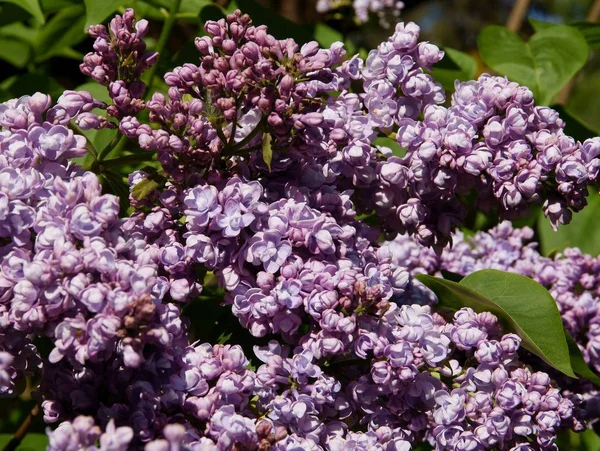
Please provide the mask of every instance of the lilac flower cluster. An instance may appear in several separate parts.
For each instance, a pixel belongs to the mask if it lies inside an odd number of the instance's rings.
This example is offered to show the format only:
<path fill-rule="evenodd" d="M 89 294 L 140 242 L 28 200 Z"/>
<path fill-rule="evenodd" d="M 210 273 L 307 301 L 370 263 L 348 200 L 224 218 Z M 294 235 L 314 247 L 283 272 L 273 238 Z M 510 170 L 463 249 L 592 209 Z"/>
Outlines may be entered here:
<path fill-rule="evenodd" d="M 458 200 L 474 191 L 477 196 L 477 206 L 485 211 L 496 209 L 502 218 L 514 218 L 529 210 L 531 204 L 543 204 L 544 211 L 554 227 L 570 221 L 572 211 L 578 211 L 586 205 L 587 185 L 598 177 L 598 137 L 581 144 L 563 133 L 564 124 L 551 108 L 534 106 L 531 91 L 503 78 L 482 75 L 478 80 L 457 84 L 450 108 L 428 105 L 424 110 L 424 119 L 420 121 L 404 118 L 398 132 L 398 142 L 408 150 L 404 158 L 390 158 L 379 167 L 380 175 L 391 174 L 395 180 L 382 180 L 383 194 L 377 194 L 387 201 L 385 207 L 377 210 L 379 214 L 385 215 L 387 209 L 392 220 L 402 222 L 402 229 L 418 236 L 421 243 L 444 245 L 449 238 L 449 233 L 463 218 L 466 210 Z M 409 198 L 404 205 L 396 208 L 395 198 L 406 197 L 406 191 Z"/>
<path fill-rule="evenodd" d="M 394 25 L 400 15 L 401 11 L 404 7 L 404 2 L 396 0 L 353 0 L 352 2 L 343 0 L 318 0 L 316 6 L 318 13 L 327 13 L 351 5 L 354 10 L 354 20 L 359 24 L 364 24 L 368 22 L 371 15 L 377 16 L 380 25 L 385 28 L 389 28 Z"/>
<path fill-rule="evenodd" d="M 268 202 L 268 191 L 257 181 L 245 181 L 235 176 L 212 185 L 202 181 L 181 193 L 178 205 L 176 190 L 167 188 L 156 200 L 164 204 L 141 210 L 129 218 L 118 220 L 118 203 L 115 197 L 101 193 L 96 176 L 68 163 L 65 156 L 81 154 L 86 142 L 63 126 L 44 122 L 4 133 L 1 147 L 7 202 L 35 211 L 31 223 L 20 223 L 3 249 L 3 264 L 0 269 L 5 331 L 49 336 L 55 347 L 41 359 L 30 345 L 3 340 L 2 393 L 15 395 L 15 371 L 42 370 L 39 392 L 46 422 L 60 424 L 50 435 L 51 449 L 76 449 L 80 447 L 166 449 L 171 443 L 207 449 L 290 449 L 294 447 L 340 449 L 350 446 L 373 446 L 377 449 L 408 449 L 411 443 L 425 439 L 439 444 L 440 449 L 519 444 L 522 436 L 536 441 L 545 450 L 561 427 L 581 427 L 572 416 L 572 402 L 560 396 L 547 376 L 530 374 L 517 360 L 518 337 L 501 335 L 494 317 L 464 311 L 450 324 L 424 307 L 397 307 L 410 281 L 407 270 L 391 263 L 391 252 L 375 243 L 376 235 L 359 222 L 337 222 L 334 217 L 291 198 Z M 239 346 L 199 344 L 191 345 L 177 303 L 198 289 L 188 272 L 196 262 L 217 273 L 226 288 L 233 312 L 254 337 L 272 333 L 294 346 L 293 351 L 275 341 L 255 353 L 265 363 L 254 373 L 246 368 L 249 362 Z M 67 130 L 58 149 L 55 140 L 39 139 L 39 128 L 51 132 Z M 519 423 L 493 426 L 504 418 L 530 418 L 536 419 L 528 430 Z M 537 389 L 539 402 L 522 409 L 523 395 Z M 368 432 L 352 432 L 352 426 L 368 424 Z M 498 373 L 497 380 L 482 380 L 480 374 Z M 478 364 L 465 367 L 465 352 Z M 501 410 L 492 406 L 511 396 Z M 482 401 L 471 407 L 467 401 L 473 397 Z M 184 225 L 173 213 L 185 216 Z M 5 144 L 20 139 L 18 147 Z M 35 358 L 22 359 L 30 351 Z"/>
<path fill-rule="evenodd" d="M 523 171 L 539 171 L 535 191 L 506 206 L 506 215 L 543 199 L 554 222 L 569 218 L 552 214 L 554 202 L 576 211 L 583 206 L 586 184 L 598 175 L 597 140 L 580 144 L 563 135 L 561 121 L 548 109 L 534 107 L 527 89 L 489 76 L 460 86 L 449 108 L 440 107 L 445 93 L 427 72 L 443 55 L 435 45 L 418 42 L 419 28 L 413 23 L 397 25 L 394 35 L 362 61 L 356 57 L 340 63 L 345 51 L 336 43 L 327 51 L 312 42 L 301 47 L 291 40 L 277 40 L 238 11 L 204 27 L 208 35 L 196 40 L 200 64 L 186 64 L 166 74 L 167 95 L 155 93 L 146 105 L 139 76 L 157 57 L 146 52 L 142 38 L 148 27 L 128 10 L 105 27 L 92 27 L 96 51 L 87 55 L 81 69 L 109 89 L 113 102 L 107 113 L 119 120 L 119 131 L 145 150 L 157 150 L 162 169 L 157 176 L 141 170 L 128 174 L 133 213 L 120 219 L 118 198 L 102 192 L 98 176 L 68 161 L 86 154 L 87 140 L 72 131 L 72 121 L 88 128 L 112 125 L 91 110 L 106 107 L 86 93 L 66 91 L 54 105 L 41 93 L 0 104 L 0 396 L 17 396 L 27 375 L 36 374 L 41 381 L 34 394 L 49 427 L 50 449 L 244 450 L 345 449 L 407 450 L 426 440 L 438 450 L 554 450 L 557 433 L 564 429 L 583 430 L 577 396 L 560 389 L 547 373 L 529 369 L 518 335 L 505 334 L 494 315 L 462 309 L 449 321 L 431 310 L 434 298 L 413 281 L 411 274 L 482 260 L 460 243 L 441 257 L 417 243 L 442 246 L 461 219 L 459 198 L 463 187 L 481 190 L 481 201 L 507 202 L 509 182 L 521 190 Z M 577 283 L 592 290 L 595 267 L 585 256 L 578 262 L 586 276 L 569 285 L 548 269 L 537 271 L 563 299 L 565 320 L 575 334 L 594 322 L 579 323 L 583 305 Z M 206 342 L 203 330 L 192 326 L 185 306 L 189 303 L 214 303 L 240 323 L 243 331 L 216 344 Z M 379 134 L 395 134 L 408 151 L 403 159 L 373 143 Z M 381 232 L 409 231 L 414 237 L 381 243 Z M 44 336 L 52 344 L 49 354 L 35 348 L 35 338 Z M 514 237 L 506 240 L 530 257 L 535 251 Z M 379 214 L 382 224 L 370 228 L 360 214 Z M 590 362 L 598 355 L 596 344 L 581 343 Z M 351 92 L 352 79 L 363 85 L 363 92 Z M 142 122 L 141 110 L 147 110 L 152 125 Z M 216 280 L 224 295 L 210 285 Z"/>
<path fill-rule="evenodd" d="M 144 19 L 136 22 L 133 9 L 127 9 L 122 16 L 118 15 L 110 21 L 108 30 L 104 25 L 91 26 L 88 31 L 91 37 L 96 39 L 93 47 L 95 51 L 87 54 L 80 66 L 82 73 L 89 76 L 95 81 L 108 87 L 108 93 L 113 102 L 107 109 L 109 115 L 119 118 L 136 114 L 144 108 L 143 98 L 146 86 L 140 79 L 141 74 L 156 63 L 158 56 L 157 52 L 146 52 L 146 44 L 142 38 L 148 32 L 148 21 Z"/>
<path fill-rule="evenodd" d="M 402 262 L 414 273 L 436 274 L 441 270 L 446 270 L 457 274 L 466 275 L 478 270 L 490 268 L 522 274 L 535 280 L 547 288 L 556 301 L 565 326 L 578 345 L 587 363 L 596 371 L 600 372 L 600 312 L 598 271 L 600 267 L 600 259 L 583 253 L 579 249 L 569 248 L 553 257 L 543 257 L 537 249 L 537 243 L 533 242 L 533 230 L 527 228 L 515 229 L 507 220 L 488 232 L 480 232 L 469 238 L 460 233 L 455 234 L 453 247 L 444 251 L 441 256 L 437 256 L 433 251 L 423 248 L 406 236 L 400 236 L 388 244 L 392 249 L 395 262 Z M 589 383 L 572 384 L 562 380 L 563 387 L 571 394 L 577 396 L 581 394 L 586 402 L 585 410 L 589 419 L 595 422 L 598 417 L 600 396 L 596 387 Z M 435 296 L 419 287 L 415 287 L 426 303 L 435 303 Z"/>
<path fill-rule="evenodd" d="M 338 89 L 340 76 L 330 68 L 339 62 L 344 52 L 341 44 L 334 44 L 330 50 L 320 49 L 315 41 L 300 47 L 291 39 L 279 40 L 268 34 L 265 26 L 252 27 L 250 18 L 238 11 L 217 22 L 208 21 L 204 27 L 207 35 L 196 39 L 195 44 L 200 54 L 200 64 L 187 63 L 165 74 L 165 82 L 169 86 L 168 97 L 156 92 L 147 105 L 151 121 L 162 127 L 156 130 L 145 124 L 140 124 L 137 118 L 128 116 L 121 121 L 120 129 L 128 137 L 137 139 L 141 148 L 149 150 L 158 150 L 158 158 L 167 173 L 176 181 L 186 179 L 211 164 L 213 159 L 252 152 L 260 154 L 263 132 L 271 133 L 274 152 L 295 148 L 303 153 L 322 154 L 327 150 L 322 136 L 312 129 L 322 122 L 323 95 Z M 289 167 L 292 159 L 282 158 L 270 167 L 275 170 L 280 166 Z M 267 169 L 267 164 L 261 159 L 262 168 Z"/>
<path fill-rule="evenodd" d="M 507 220 L 487 232 L 479 232 L 468 238 L 461 233 L 455 233 L 454 245 L 439 256 L 427 249 L 422 248 L 405 236 L 401 236 L 388 244 L 393 248 L 392 254 L 396 263 L 402 261 L 413 272 L 423 272 L 434 274 L 441 270 L 446 270 L 457 274 L 466 275 L 479 270 L 490 268 L 519 273 L 535 280 L 547 288 L 557 302 L 564 324 L 580 345 L 586 359 L 596 370 L 600 372 L 600 359 L 598 343 L 600 339 L 595 325 L 600 319 L 600 306 L 597 299 L 599 291 L 597 275 L 600 264 L 599 258 L 584 254 L 579 249 L 569 248 L 551 258 L 542 256 L 537 249 L 537 243 L 532 241 L 534 234 L 530 228 L 515 229 Z"/>

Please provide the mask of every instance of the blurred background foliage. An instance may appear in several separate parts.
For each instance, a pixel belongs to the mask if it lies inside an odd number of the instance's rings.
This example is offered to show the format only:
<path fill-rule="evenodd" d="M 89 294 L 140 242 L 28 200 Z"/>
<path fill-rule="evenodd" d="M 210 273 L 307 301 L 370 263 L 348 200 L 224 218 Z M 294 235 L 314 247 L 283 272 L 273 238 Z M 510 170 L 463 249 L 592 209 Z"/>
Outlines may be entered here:
<path fill-rule="evenodd" d="M 351 6 L 325 15 L 317 14 L 315 0 L 0 0 L 0 101 L 39 91 L 51 94 L 55 100 L 65 89 L 81 89 L 89 91 L 100 100 L 109 100 L 105 88 L 89 82 L 79 71 L 79 64 L 85 53 L 91 51 L 93 42 L 85 31 L 90 24 L 105 22 L 112 14 L 133 6 L 138 16 L 149 20 L 151 29 L 147 42 L 150 49 L 161 47 L 161 55 L 153 82 L 154 89 L 167 90 L 159 75 L 184 62 L 198 61 L 192 38 L 203 34 L 203 25 L 206 20 L 219 18 L 237 7 L 251 15 L 256 24 L 268 24 L 270 32 L 279 38 L 291 37 L 302 43 L 315 39 L 325 46 L 339 40 L 344 41 L 349 52 L 365 55 L 392 32 L 380 26 L 376 19 L 360 27 L 353 19 Z M 400 20 L 417 22 L 422 30 L 422 39 L 431 41 L 443 48 L 448 56 L 434 69 L 434 75 L 451 93 L 456 79 L 469 80 L 485 72 L 495 72 L 532 87 L 539 103 L 551 105 L 560 111 L 567 124 L 567 133 L 581 140 L 600 134 L 600 24 L 600 0 L 406 0 Z M 573 223 L 557 232 L 552 231 L 546 221 L 537 221 L 539 214 L 517 224 L 535 226 L 542 252 L 551 255 L 567 246 L 577 246 L 587 253 L 600 254 L 600 235 L 597 231 L 597 218 L 600 213 L 600 198 L 594 189 L 589 208 L 574 217 Z M 20 400 L 0 401 L 0 449 L 4 448 L 16 430 L 31 418 L 30 432 L 18 449 L 43 449 L 47 440 L 43 434 L 45 426 L 39 415 L 29 416 L 36 403 L 26 390 Z M 223 308 L 209 312 L 203 309 L 203 329 L 210 328 L 218 342 L 238 324 L 223 324 Z M 578 436 L 562 437 L 561 449 L 600 451 L 600 439 L 593 432 Z M 105 175 L 109 191 L 127 190 L 124 180 L 133 167 L 125 165 L 115 169 L 112 179 Z M 497 221 L 493 216 L 474 213 L 464 233 L 468 234 L 494 225 Z M 553 64 L 534 88 L 530 71 L 537 54 Z M 85 132 L 95 148 L 102 149 L 115 138 L 116 132 L 111 130 Z M 175 21 L 167 41 L 160 43 L 161 30 L 166 19 Z M 400 149 L 388 137 L 377 143 Z M 528 45 L 534 57 L 522 54 Z M 121 149 L 126 153 L 136 149 Z"/>

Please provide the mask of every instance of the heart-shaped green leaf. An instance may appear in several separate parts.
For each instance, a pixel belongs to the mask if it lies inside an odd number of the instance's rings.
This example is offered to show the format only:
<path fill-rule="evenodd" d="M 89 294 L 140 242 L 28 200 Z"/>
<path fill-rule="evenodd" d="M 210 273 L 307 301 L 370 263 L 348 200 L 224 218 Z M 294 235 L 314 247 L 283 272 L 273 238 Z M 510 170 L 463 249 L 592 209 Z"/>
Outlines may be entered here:
<path fill-rule="evenodd" d="M 588 45 L 583 35 L 575 28 L 564 25 L 541 29 L 532 36 L 528 42 L 524 42 L 518 35 L 501 26 L 492 25 L 485 28 L 478 36 L 478 44 L 481 56 L 485 63 L 496 71 L 512 80 L 530 88 L 539 104 L 549 105 L 553 98 L 586 63 L 588 55 Z"/>
<path fill-rule="evenodd" d="M 506 330 L 518 334 L 521 338 L 523 347 L 543 360 L 554 368 L 570 377 L 576 377 L 571 365 L 569 351 L 560 315 L 556 303 L 547 290 L 532 279 L 516 274 L 491 269 L 474 272 L 458 283 L 425 275 L 415 276 L 436 294 L 441 306 L 455 310 L 468 306 L 477 312 L 488 311 L 497 316 Z"/>

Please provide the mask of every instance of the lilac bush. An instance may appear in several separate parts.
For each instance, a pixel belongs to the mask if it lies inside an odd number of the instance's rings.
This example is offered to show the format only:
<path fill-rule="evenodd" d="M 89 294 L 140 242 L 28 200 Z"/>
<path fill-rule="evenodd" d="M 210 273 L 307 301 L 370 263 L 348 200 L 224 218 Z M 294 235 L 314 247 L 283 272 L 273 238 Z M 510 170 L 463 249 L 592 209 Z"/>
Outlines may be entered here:
<path fill-rule="evenodd" d="M 419 41 L 419 28 L 415 23 L 397 24 L 393 35 L 365 58 L 347 55 L 341 42 L 324 50 L 315 41 L 300 46 L 291 39 L 278 40 L 239 11 L 205 24 L 206 35 L 194 40 L 199 58 L 165 73 L 166 92 L 147 92 L 142 74 L 156 63 L 158 54 L 146 51 L 147 24 L 129 9 L 105 26 L 91 26 L 95 51 L 86 55 L 80 71 L 107 88 L 111 103 L 105 105 L 86 92 L 66 91 L 55 103 L 41 92 L 0 104 L 0 254 L 0 397 L 17 397 L 32 374 L 40 381 L 33 394 L 48 425 L 49 449 L 348 450 L 410 450 L 425 442 L 439 450 L 554 450 L 558 432 L 581 431 L 598 417 L 596 391 L 590 384 L 579 387 L 547 366 L 536 367 L 520 336 L 506 329 L 494 314 L 462 308 L 449 317 L 437 311 L 434 296 L 412 277 L 444 269 L 464 275 L 482 267 L 498 267 L 530 276 L 549 288 L 590 366 L 600 372 L 595 301 L 596 260 L 573 249 L 552 260 L 538 255 L 528 230 L 513 230 L 508 223 L 475 238 L 473 250 L 456 229 L 466 221 L 467 195 L 475 193 L 478 207 L 509 219 L 524 214 L 539 203 L 553 226 L 570 222 L 571 213 L 584 208 L 589 185 L 598 179 L 600 139 L 579 142 L 564 133 L 564 123 L 552 108 L 536 106 L 530 89 L 490 74 L 459 84 L 450 100 L 429 71 L 445 55 L 433 44 Z M 198 303 L 211 303 L 239 325 L 239 334 L 210 341 L 187 310 Z M 139 165 L 128 175 L 129 191 L 120 198 L 102 190 L 109 164 L 151 162 L 156 154 L 156 165 Z M 111 160 L 105 157 L 120 144 L 98 151 L 81 133 L 93 129 L 114 129 L 130 153 Z M 407 152 L 401 156 L 376 142 L 376 137 L 394 138 Z M 71 160 L 87 155 L 93 163 L 82 166 Z M 119 201 L 129 200 L 131 208 L 124 212 Z M 374 2 L 373 12 L 390 5 Z"/>

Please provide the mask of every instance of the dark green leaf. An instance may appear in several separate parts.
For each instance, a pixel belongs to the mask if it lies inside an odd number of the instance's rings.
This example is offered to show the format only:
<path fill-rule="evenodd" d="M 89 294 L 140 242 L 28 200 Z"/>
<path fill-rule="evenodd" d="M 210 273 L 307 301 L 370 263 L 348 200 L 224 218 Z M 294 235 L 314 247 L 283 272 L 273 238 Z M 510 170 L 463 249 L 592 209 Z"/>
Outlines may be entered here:
<path fill-rule="evenodd" d="M 28 43 L 33 44 L 38 33 L 38 29 L 34 29 L 26 26 L 22 23 L 14 23 L 6 25 L 0 27 L 0 36 L 8 38 L 12 38 L 20 40 Z"/>
<path fill-rule="evenodd" d="M 39 22 L 43 24 L 45 21 L 45 19 L 38 0 L 0 0 L 0 3 L 11 3 L 20 7 L 26 11 L 30 14 Z"/>
<path fill-rule="evenodd" d="M 568 23 L 568 25 L 579 30 L 585 39 L 590 49 L 596 49 L 600 48 L 600 24 L 598 23 L 582 21 Z M 529 21 L 532 27 L 536 32 L 539 31 L 558 26 L 560 24 L 551 23 L 533 19 L 530 18 Z"/>
<path fill-rule="evenodd" d="M 273 155 L 271 143 L 272 139 L 271 135 L 268 133 L 264 133 L 262 141 L 262 151 L 263 159 L 270 171 L 271 171 L 271 164 Z"/>
<path fill-rule="evenodd" d="M 550 251 L 562 251 L 568 247 L 578 247 L 585 253 L 595 256 L 600 254 L 600 234 L 598 233 L 598 219 L 600 216 L 600 196 L 595 189 L 591 189 L 588 199 L 588 205 L 581 211 L 574 214 L 571 223 L 559 226 L 558 230 L 554 231 L 550 225 L 549 221 L 540 213 L 537 228 L 540 240 L 540 249 L 542 254 L 548 255 Z"/>
<path fill-rule="evenodd" d="M 139 201 L 144 199 L 154 192 L 159 186 L 157 182 L 149 178 L 147 178 L 137 183 L 133 188 L 131 192 L 133 198 Z"/>
<path fill-rule="evenodd" d="M 25 74 L 11 77 L 3 81 L 0 88 L 9 92 L 12 97 L 19 97 L 23 95 L 30 95 L 38 91 L 51 95 L 56 99 L 65 89 L 52 77 L 44 75 L 32 73 Z"/>
<path fill-rule="evenodd" d="M 314 28 L 314 40 L 318 41 L 322 47 L 329 48 L 333 43 L 338 42 L 344 42 L 347 51 L 350 55 L 356 53 L 356 48 L 351 41 L 344 41 L 344 37 L 342 33 L 334 28 L 333 28 L 322 22 L 318 22 Z"/>
<path fill-rule="evenodd" d="M 80 3 L 80 0 L 40 0 L 40 4 L 42 9 L 45 13 L 60 11 L 60 10 Z"/>
<path fill-rule="evenodd" d="M 432 75 L 447 91 L 454 91 L 454 84 L 456 80 L 465 81 L 475 78 L 477 70 L 477 62 L 471 55 L 451 48 L 444 48 L 445 55 L 441 62 L 436 65 L 433 70 Z"/>
<path fill-rule="evenodd" d="M 244 13 L 249 14 L 252 19 L 254 25 L 267 25 L 269 29 L 269 33 L 279 39 L 294 38 L 300 45 L 313 40 L 311 30 L 282 17 L 277 15 L 273 9 L 265 7 L 255 0 L 237 0 L 237 7 Z"/>
<path fill-rule="evenodd" d="M 582 353 L 577 344 L 571 336 L 566 330 L 565 334 L 570 355 L 571 365 L 575 373 L 580 376 L 592 382 L 596 385 L 600 386 L 600 377 L 593 372 L 587 364 Z"/>
<path fill-rule="evenodd" d="M 478 312 L 489 311 L 498 317 L 507 331 L 512 331 L 521 337 L 523 347 L 539 357 L 554 368 L 571 377 L 576 377 L 571 366 L 568 348 L 560 315 L 555 301 L 546 289 L 531 279 L 520 275 L 496 270 L 482 270 L 471 274 L 458 283 L 425 275 L 415 276 L 436 294 L 441 306 L 455 310 L 465 307 L 469 307 Z"/>
<path fill-rule="evenodd" d="M 565 120 L 565 133 L 568 135 L 573 137 L 577 140 L 581 141 L 598 136 L 600 133 L 594 130 L 579 117 L 578 117 L 576 113 L 562 105 L 557 104 L 552 106 L 560 115 L 561 119 Z"/>
<path fill-rule="evenodd" d="M 529 87 L 533 92 L 539 104 L 549 105 L 553 98 L 586 63 L 588 55 L 588 48 L 585 38 L 577 29 L 563 25 L 543 29 L 535 33 L 527 44 L 516 34 L 501 26 L 492 25 L 485 28 L 478 37 L 478 44 L 482 58 L 486 64 L 496 71 L 521 84 Z"/>
<path fill-rule="evenodd" d="M 226 16 L 222 8 L 214 4 L 211 5 L 207 5 L 201 9 L 200 14 L 200 18 L 202 23 L 204 23 L 211 20 L 216 21 Z M 202 29 L 201 33 L 203 34 L 204 30 Z"/>
<path fill-rule="evenodd" d="M 406 149 L 400 146 L 400 144 L 394 139 L 388 137 L 382 136 L 384 137 L 378 137 L 373 141 L 373 145 L 386 147 L 392 150 L 392 155 L 398 157 L 402 157 L 406 155 Z"/>
<path fill-rule="evenodd" d="M 120 208 L 120 212 L 121 216 L 125 216 L 129 207 L 129 188 L 122 177 L 115 173 L 110 171 L 106 172 L 103 175 L 110 188 L 109 192 L 119 197 Z"/>
<path fill-rule="evenodd" d="M 81 31 L 86 32 L 89 26 L 101 23 L 120 7 L 126 3 L 126 0 L 84 0 L 85 6 L 85 18 L 83 21 Z"/>
<path fill-rule="evenodd" d="M 186 13 L 193 14 L 198 16 L 203 8 L 210 5 L 215 5 L 211 0 L 182 0 L 179 11 L 181 13 Z"/>
<path fill-rule="evenodd" d="M 569 353 L 561 317 L 555 301 L 546 288 L 530 278 L 517 274 L 490 269 L 475 272 L 462 279 L 460 284 L 469 288 L 485 296 L 500 307 L 505 312 L 523 340 L 524 347 L 560 371 L 572 377 L 573 373 L 570 363 Z"/>
<path fill-rule="evenodd" d="M 30 47 L 28 43 L 14 38 L 0 36 L 0 59 L 4 60 L 16 67 L 21 68 L 25 67 L 29 61 L 30 53 Z"/>
<path fill-rule="evenodd" d="M 0 7 L 0 27 L 1 27 L 5 27 L 6 25 L 18 23 L 26 20 L 31 17 L 29 13 L 16 5 L 12 4 L 2 4 Z M 0 28 L 0 32 L 3 30 Z"/>
<path fill-rule="evenodd" d="M 86 35 L 82 29 L 85 19 L 83 15 L 83 5 L 76 5 L 61 10 L 51 18 L 45 26 L 41 28 L 39 33 L 35 41 L 34 51 L 36 56 L 34 61 L 41 62 L 64 51 L 65 48 L 69 48 L 85 39 Z"/>
<path fill-rule="evenodd" d="M 581 442 L 583 446 L 583 451 L 600 451 L 600 438 L 593 430 L 589 429 L 580 434 Z"/>
<path fill-rule="evenodd" d="M 584 22 L 573 22 L 568 25 L 579 30 L 586 40 L 590 48 L 595 49 L 600 49 L 600 23 Z"/>
<path fill-rule="evenodd" d="M 19 446 L 15 450 L 22 451 L 41 451 L 45 450 L 48 445 L 48 439 L 45 434 L 35 433 L 28 433 L 23 439 Z M 14 434 L 0 434 L 0 448 L 4 448 L 12 438 Z"/>
<path fill-rule="evenodd" d="M 461 275 L 450 271 L 444 270 L 440 271 L 444 279 L 452 281 L 458 283 L 465 277 Z"/>
<path fill-rule="evenodd" d="M 561 451 L 600 451 L 600 438 L 593 429 L 588 429 L 579 433 L 578 433 L 571 430 L 562 432 L 557 435 L 556 444 Z"/>
<path fill-rule="evenodd" d="M 107 87 L 101 85 L 95 82 L 90 82 L 81 85 L 75 88 L 76 91 L 86 91 L 90 93 L 96 99 L 106 103 L 110 103 L 111 101 L 108 91 Z"/>
<path fill-rule="evenodd" d="M 117 130 L 113 129 L 105 129 L 95 130 L 93 129 L 91 130 L 84 131 L 84 136 L 91 142 L 95 149 L 100 150 L 104 148 L 113 140 L 117 133 Z"/>
<path fill-rule="evenodd" d="M 543 21 L 534 19 L 532 18 L 528 18 L 528 20 L 531 26 L 535 32 L 537 32 L 543 30 L 547 28 L 549 28 L 559 25 L 557 24 Z"/>

